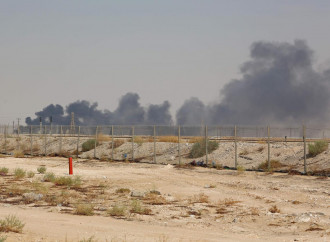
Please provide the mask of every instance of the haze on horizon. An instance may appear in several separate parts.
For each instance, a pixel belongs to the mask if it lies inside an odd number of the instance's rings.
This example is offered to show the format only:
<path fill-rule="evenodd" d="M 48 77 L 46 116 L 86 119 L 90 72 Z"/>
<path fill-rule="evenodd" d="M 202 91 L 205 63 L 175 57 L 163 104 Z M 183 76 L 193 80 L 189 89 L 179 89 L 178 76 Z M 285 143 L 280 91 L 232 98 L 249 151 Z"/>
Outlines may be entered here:
<path fill-rule="evenodd" d="M 231 83 L 233 79 L 245 80 L 244 73 L 240 70 L 243 64 L 253 61 L 251 54 L 253 43 L 288 43 L 294 48 L 296 39 L 306 41 L 305 51 L 314 50 L 314 54 L 307 57 L 313 75 L 317 72 L 319 87 L 313 95 L 318 96 L 326 77 L 324 73 L 330 67 L 330 36 L 326 31 L 330 22 L 330 2 L 326 1 L 313 2 L 304 0 L 284 1 L 191 1 L 110 1 L 100 0 L 96 2 L 82 0 L 78 1 L 28 1 L 2 0 L 0 4 L 0 27 L 2 31 L 0 39 L 0 66 L 1 70 L 0 123 L 7 124 L 18 118 L 34 117 L 34 113 L 41 110 L 51 103 L 65 106 L 78 100 L 85 100 L 98 103 L 101 109 L 116 110 L 121 97 L 127 93 L 138 93 L 142 106 L 147 108 L 151 105 L 161 105 L 168 100 L 171 105 L 170 110 L 173 120 L 184 103 L 192 97 L 197 97 L 205 106 L 214 107 L 226 99 L 225 93 L 219 91 L 226 89 L 226 84 Z M 322 99 L 327 98 L 327 92 L 321 94 Z M 318 110 L 317 115 L 327 109 L 322 110 Z"/>

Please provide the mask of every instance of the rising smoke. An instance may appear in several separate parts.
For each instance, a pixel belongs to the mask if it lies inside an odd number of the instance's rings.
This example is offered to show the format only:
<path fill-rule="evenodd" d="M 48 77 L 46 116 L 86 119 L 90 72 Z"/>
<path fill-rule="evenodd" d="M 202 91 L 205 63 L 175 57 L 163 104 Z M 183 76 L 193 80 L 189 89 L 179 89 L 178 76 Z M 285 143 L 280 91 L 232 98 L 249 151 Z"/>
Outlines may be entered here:
<path fill-rule="evenodd" d="M 292 44 L 288 43 L 266 42 L 257 42 L 251 45 L 250 60 L 244 63 L 241 69 L 242 78 L 237 80 L 233 80 L 224 87 L 221 91 L 221 101 L 216 104 L 203 107 L 197 100 L 193 99 L 187 100 L 177 113 L 177 119 L 180 124 L 191 124 L 192 121 L 188 117 L 194 116 L 199 112 L 204 114 L 203 121 L 209 124 L 290 124 L 312 123 L 315 124 L 325 123 L 329 119 L 330 81 L 330 71 L 320 72 L 316 71 L 313 66 L 313 52 L 303 40 L 297 40 Z M 201 121 L 196 118 L 196 124 Z"/>
<path fill-rule="evenodd" d="M 241 78 L 230 82 L 221 90 L 220 101 L 211 105 L 207 105 L 195 97 L 186 100 L 176 113 L 176 123 L 182 125 L 219 124 L 249 124 L 253 125 L 270 124 L 323 124 L 330 119 L 328 114 L 330 110 L 330 69 L 324 72 L 316 71 L 313 65 L 313 52 L 303 40 L 296 40 L 293 44 L 289 43 L 269 42 L 256 42 L 252 44 L 250 52 L 250 60 L 244 63 L 240 69 L 242 76 Z M 86 101 L 79 101 L 69 104 L 65 110 L 62 106 L 50 104 L 41 111 L 35 113 L 37 117 L 46 117 L 53 116 L 53 124 L 70 124 L 70 112 L 75 112 L 76 124 L 81 125 L 138 124 L 161 124 L 168 125 L 173 123 L 170 111 L 170 103 L 166 101 L 158 106 L 153 104 L 148 107 L 142 107 L 139 101 L 139 95 L 135 93 L 128 93 L 123 95 L 116 110 L 112 112 L 108 110 L 97 110 L 97 103 L 90 103 Z M 26 120 L 27 125 L 39 124 L 39 118 L 32 120 L 29 116 Z"/>

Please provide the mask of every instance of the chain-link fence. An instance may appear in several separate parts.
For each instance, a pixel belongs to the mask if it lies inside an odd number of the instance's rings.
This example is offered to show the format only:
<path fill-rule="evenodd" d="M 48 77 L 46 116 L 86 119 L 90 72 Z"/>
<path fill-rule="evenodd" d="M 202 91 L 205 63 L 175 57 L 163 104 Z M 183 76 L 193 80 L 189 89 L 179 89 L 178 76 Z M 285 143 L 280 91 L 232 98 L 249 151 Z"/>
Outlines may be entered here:
<path fill-rule="evenodd" d="M 297 166 L 300 171 L 307 172 L 308 161 L 307 144 L 319 140 L 328 140 L 330 136 L 330 129 L 325 128 L 299 127 L 272 127 L 250 126 L 126 126 L 122 125 L 104 126 L 66 126 L 54 125 L 22 126 L 9 126 L 1 125 L 0 130 L 0 153 L 13 155 L 18 154 L 24 155 L 71 156 L 89 159 L 94 158 L 102 160 L 124 160 L 172 164 L 184 164 L 198 161 L 203 165 L 212 166 L 238 167 L 242 166 L 253 169 L 258 169 L 257 163 L 266 162 L 267 167 L 271 168 L 272 160 L 276 160 L 285 166 Z M 199 143 L 203 150 L 200 157 L 194 157 L 191 153 L 195 143 Z M 323 162 L 321 169 L 329 169 L 329 162 Z M 218 148 L 214 151 L 211 146 L 210 141 L 215 142 Z"/>

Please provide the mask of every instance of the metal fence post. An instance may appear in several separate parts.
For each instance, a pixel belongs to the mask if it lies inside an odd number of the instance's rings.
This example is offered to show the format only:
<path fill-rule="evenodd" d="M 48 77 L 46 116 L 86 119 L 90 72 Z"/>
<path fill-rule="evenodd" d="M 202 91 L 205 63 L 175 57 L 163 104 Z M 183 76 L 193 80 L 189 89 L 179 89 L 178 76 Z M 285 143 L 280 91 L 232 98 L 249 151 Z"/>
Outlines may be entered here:
<path fill-rule="evenodd" d="M 80 136 L 80 126 L 78 126 L 78 130 L 77 145 L 77 149 L 76 158 L 78 159 L 79 152 L 79 148 Z"/>
<path fill-rule="evenodd" d="M 234 142 L 235 156 L 235 169 L 237 169 L 237 128 L 235 124 L 234 129 Z"/>
<path fill-rule="evenodd" d="M 153 131 L 153 141 L 154 145 L 153 143 L 154 147 L 152 148 L 154 148 L 153 151 L 153 160 L 155 164 L 156 162 L 156 127 L 154 124 Z"/>
<path fill-rule="evenodd" d="M 132 144 L 132 162 L 134 162 L 134 126 L 132 126 L 132 140 L 131 138 Z"/>
<path fill-rule="evenodd" d="M 98 125 L 96 128 L 95 134 L 94 149 L 94 158 L 96 158 L 96 148 L 97 144 L 98 132 Z"/>
<path fill-rule="evenodd" d="M 268 137 L 267 141 L 268 147 L 268 157 L 267 159 L 268 163 L 268 167 L 267 165 L 269 171 L 271 167 L 270 158 L 270 128 L 271 127 L 267 126 L 267 131 Z"/>
<path fill-rule="evenodd" d="M 44 129 L 44 156 L 46 156 L 47 152 L 47 147 L 46 149 L 47 141 L 46 126 L 45 124 Z"/>
<path fill-rule="evenodd" d="M 18 147 L 17 148 L 19 152 L 20 149 L 20 129 L 19 122 L 18 120 L 17 129 L 17 139 Z"/>
<path fill-rule="evenodd" d="M 178 127 L 178 151 L 179 161 L 179 165 L 181 165 L 181 157 L 180 142 L 181 137 L 180 130 L 180 124 Z"/>
<path fill-rule="evenodd" d="M 114 158 L 114 127 L 112 124 L 111 129 L 111 137 L 112 141 L 111 148 L 112 149 L 111 152 L 111 159 L 113 162 Z"/>
<path fill-rule="evenodd" d="M 7 126 L 5 126 L 4 134 L 5 138 L 4 136 L 5 140 L 5 144 L 4 146 L 5 152 L 6 155 L 7 153 Z"/>
<path fill-rule="evenodd" d="M 60 134 L 59 149 L 59 155 L 63 154 L 62 153 L 62 143 L 63 129 L 61 124 L 60 129 Z"/>
<path fill-rule="evenodd" d="M 303 138 L 304 154 L 304 172 L 306 175 L 307 171 L 306 156 L 306 128 L 304 124 L 303 127 Z"/>
<path fill-rule="evenodd" d="M 33 144 L 32 129 L 32 124 L 30 127 L 30 155 L 33 156 Z"/>
<path fill-rule="evenodd" d="M 206 161 L 206 166 L 208 166 L 208 129 L 206 124 L 205 127 L 205 147 L 206 157 L 205 155 Z"/>

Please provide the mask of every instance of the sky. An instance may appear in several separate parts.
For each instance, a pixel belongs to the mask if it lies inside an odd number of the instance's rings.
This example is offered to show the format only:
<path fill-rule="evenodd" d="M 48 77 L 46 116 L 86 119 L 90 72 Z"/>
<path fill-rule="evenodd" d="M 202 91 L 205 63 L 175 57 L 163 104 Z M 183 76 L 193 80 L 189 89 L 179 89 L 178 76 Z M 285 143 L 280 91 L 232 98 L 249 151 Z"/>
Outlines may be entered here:
<path fill-rule="evenodd" d="M 59 104 L 63 106 L 78 100 L 87 100 L 91 102 L 98 102 L 100 109 L 115 110 L 121 97 L 128 92 L 138 93 L 143 106 L 161 103 L 169 99 L 172 114 L 190 97 L 196 97 L 208 104 L 221 100 L 220 90 L 232 80 L 240 77 L 240 67 L 249 57 L 251 44 L 256 41 L 279 41 L 292 42 L 297 39 L 305 40 L 315 53 L 315 68 L 322 70 L 330 67 L 330 35 L 328 30 L 330 21 L 330 1 L 284 0 L 237 0 L 233 1 L 211 0 L 123 0 L 119 1 L 101 0 L 94 1 L 80 0 L 44 0 L 34 1 L 0 0 L 0 78 L 1 84 L 0 107 L 0 124 L 7 124 L 18 118 L 24 119 L 50 104 Z"/>

